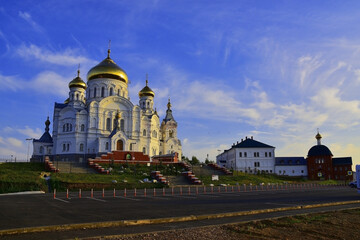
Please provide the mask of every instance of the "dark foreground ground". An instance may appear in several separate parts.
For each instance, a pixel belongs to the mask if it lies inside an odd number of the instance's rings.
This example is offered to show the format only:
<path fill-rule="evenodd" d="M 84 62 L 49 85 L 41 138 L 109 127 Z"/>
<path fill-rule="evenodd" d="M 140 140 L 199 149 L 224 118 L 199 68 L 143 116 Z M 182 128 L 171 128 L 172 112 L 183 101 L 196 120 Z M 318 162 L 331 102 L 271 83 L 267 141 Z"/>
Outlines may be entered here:
<path fill-rule="evenodd" d="M 237 224 L 233 224 L 195 228 L 148 233 L 130 235 L 89 238 L 88 239 L 144 240 L 149 239 L 165 240 L 170 239 L 196 239 L 200 240 L 219 239 L 229 239 L 227 240 L 237 239 L 307 239 L 311 240 L 316 239 L 360 239 L 360 209 L 353 209 L 351 210 L 346 210 L 333 212 L 304 215 L 268 220 Z"/>

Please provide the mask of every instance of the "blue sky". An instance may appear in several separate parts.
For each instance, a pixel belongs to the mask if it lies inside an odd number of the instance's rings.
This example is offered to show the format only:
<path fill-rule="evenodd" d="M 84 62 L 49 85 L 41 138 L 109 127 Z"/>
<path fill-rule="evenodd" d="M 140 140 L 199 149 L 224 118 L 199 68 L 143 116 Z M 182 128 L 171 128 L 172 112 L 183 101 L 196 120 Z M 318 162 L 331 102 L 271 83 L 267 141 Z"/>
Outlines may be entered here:
<path fill-rule="evenodd" d="M 146 73 L 149 73 L 149 85 L 156 93 L 155 104 L 162 119 L 164 117 L 168 96 L 172 98 L 173 114 L 178 123 L 178 135 L 182 141 L 184 154 L 190 157 L 194 155 L 203 161 L 208 153 L 212 161 L 220 150 L 228 149 L 233 142 L 239 141 L 247 136 L 276 147 L 276 156 L 306 156 L 310 147 L 316 144 L 315 135 L 318 127 L 323 137 L 322 142 L 329 147 L 335 156 L 352 156 L 354 163 L 360 164 L 360 99 L 360 32 L 356 30 L 360 22 L 360 2 L 355 1 L 208 1 L 11 1 L 0 0 L 0 95 L 1 99 L 0 136 L 0 157 L 12 155 L 25 160 L 27 151 L 26 138 L 42 136 L 47 115 L 52 119 L 54 102 L 63 102 L 68 96 L 68 82 L 74 78 L 79 64 L 82 78 L 86 79 L 87 71 L 106 57 L 109 39 L 111 39 L 111 56 L 126 72 L 131 82 L 129 86 L 132 103 L 138 103 L 137 93 L 144 86 Z"/>

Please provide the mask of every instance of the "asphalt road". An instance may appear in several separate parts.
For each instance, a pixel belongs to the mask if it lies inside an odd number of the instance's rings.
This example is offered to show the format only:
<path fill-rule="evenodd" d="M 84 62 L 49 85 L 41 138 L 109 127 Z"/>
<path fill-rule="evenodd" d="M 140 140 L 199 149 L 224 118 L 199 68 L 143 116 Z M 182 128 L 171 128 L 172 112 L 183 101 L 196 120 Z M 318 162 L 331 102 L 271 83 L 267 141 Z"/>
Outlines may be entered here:
<path fill-rule="evenodd" d="M 189 196 L 187 189 L 183 189 L 181 196 L 179 189 L 175 189 L 173 196 L 170 188 L 163 197 L 162 190 L 157 190 L 155 197 L 152 191 L 147 190 L 147 194 L 145 197 L 143 190 L 137 192 L 135 197 L 134 192 L 128 191 L 125 198 L 124 192 L 116 192 L 116 197 L 113 196 L 113 192 L 106 192 L 103 198 L 101 192 L 97 192 L 91 197 L 90 192 L 83 192 L 80 199 L 77 193 L 71 193 L 68 200 L 65 193 L 58 194 L 55 200 L 51 194 L 0 196 L 0 229 L 6 229 L 65 224 L 140 219 L 173 217 L 242 211 L 265 209 L 332 202 L 360 200 L 360 195 L 356 190 L 345 187 L 328 187 L 313 189 L 290 189 L 255 191 L 237 192 L 237 189 L 219 192 L 215 191 L 203 193 L 199 188 L 199 194 L 193 189 Z M 137 226 L 132 228 L 124 228 L 122 232 L 141 232 L 149 226 Z M 177 223 L 166 226 L 159 225 L 160 229 L 169 229 L 189 225 L 189 223 Z M 203 221 L 203 225 L 224 223 L 224 219 Z M 263 217 L 283 216 L 291 213 L 274 213 L 272 214 L 263 214 Z M 238 219 L 251 220 L 261 216 L 246 216 Z M 87 231 L 88 234 L 99 235 L 95 230 Z M 331 207 L 324 210 L 336 209 L 336 207 Z M 66 235 L 62 235 L 57 239 L 62 239 Z M 302 211 L 292 211 L 296 214 Z M 236 221 L 235 217 L 230 221 Z M 360 207 L 355 204 L 353 207 Z M 105 231 L 109 234 L 112 231 Z M 31 239 L 29 234 L 27 239 Z"/>

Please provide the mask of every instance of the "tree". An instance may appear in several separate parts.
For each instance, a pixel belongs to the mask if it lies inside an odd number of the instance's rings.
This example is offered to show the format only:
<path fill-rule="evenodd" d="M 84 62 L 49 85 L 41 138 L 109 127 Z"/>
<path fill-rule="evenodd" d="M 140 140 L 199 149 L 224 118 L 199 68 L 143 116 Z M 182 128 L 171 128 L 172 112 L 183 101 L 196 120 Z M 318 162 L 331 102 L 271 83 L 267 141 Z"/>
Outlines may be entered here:
<path fill-rule="evenodd" d="M 190 163 L 193 165 L 199 165 L 200 163 L 200 161 L 196 158 L 198 157 L 192 156 Z"/>
<path fill-rule="evenodd" d="M 207 158 L 205 161 L 205 164 L 209 164 L 210 162 Z"/>

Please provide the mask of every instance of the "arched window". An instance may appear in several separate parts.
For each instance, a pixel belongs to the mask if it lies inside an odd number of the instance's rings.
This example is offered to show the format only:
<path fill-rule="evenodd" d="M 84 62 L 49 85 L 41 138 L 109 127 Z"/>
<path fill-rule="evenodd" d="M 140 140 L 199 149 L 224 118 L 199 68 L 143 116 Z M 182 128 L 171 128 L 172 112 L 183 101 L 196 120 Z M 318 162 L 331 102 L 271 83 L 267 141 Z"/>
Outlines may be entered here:
<path fill-rule="evenodd" d="M 112 96 L 113 94 L 113 88 L 110 88 L 110 94 L 108 95 Z"/>
<path fill-rule="evenodd" d="M 153 139 L 154 138 L 157 138 L 157 133 L 155 129 L 152 134 Z"/>
<path fill-rule="evenodd" d="M 63 127 L 63 132 L 67 131 L 66 130 L 66 124 L 64 124 Z"/>
<path fill-rule="evenodd" d="M 95 87 L 94 89 L 94 99 L 96 97 L 96 93 L 97 89 Z"/>
<path fill-rule="evenodd" d="M 72 124 L 68 124 L 70 125 L 69 129 L 71 130 L 69 130 L 71 133 L 72 129 Z"/>
<path fill-rule="evenodd" d="M 146 149 L 147 148 L 143 147 L 143 154 L 146 154 Z"/>
<path fill-rule="evenodd" d="M 84 150 L 84 144 L 82 142 L 80 145 L 80 152 L 83 152 Z"/>
<path fill-rule="evenodd" d="M 169 137 L 172 138 L 173 136 L 173 131 L 171 130 L 169 130 Z"/>
<path fill-rule="evenodd" d="M 76 94 L 76 100 L 79 100 L 79 94 Z"/>
<path fill-rule="evenodd" d="M 110 118 L 107 118 L 106 121 L 106 130 L 110 131 L 111 129 L 111 124 L 110 126 L 111 122 Z"/>
<path fill-rule="evenodd" d="M 147 107 L 151 106 L 150 105 L 150 102 L 147 102 Z"/>
<path fill-rule="evenodd" d="M 116 125 L 117 121 L 115 117 L 113 120 L 113 130 L 115 128 L 117 124 Z"/>
<path fill-rule="evenodd" d="M 117 95 L 120 96 L 120 89 L 118 89 L 118 91 Z"/>
<path fill-rule="evenodd" d="M 143 136 L 146 136 L 146 130 L 144 128 L 143 132 Z"/>
<path fill-rule="evenodd" d="M 66 151 L 69 151 L 70 145 L 68 142 Z"/>
<path fill-rule="evenodd" d="M 92 127 L 95 128 L 96 128 L 96 118 L 93 118 L 93 120 Z"/>
<path fill-rule="evenodd" d="M 66 126 L 66 130 L 68 133 L 69 129 L 69 124 L 67 122 Z"/>
<path fill-rule="evenodd" d="M 63 148 L 62 151 L 64 152 L 66 150 L 66 146 L 67 145 L 63 144 Z"/>
<path fill-rule="evenodd" d="M 43 154 L 44 150 L 44 147 L 42 146 L 40 146 L 39 153 L 42 154 Z"/>
<path fill-rule="evenodd" d="M 124 119 L 121 119 L 120 122 L 120 130 L 123 131 L 124 131 Z"/>
<path fill-rule="evenodd" d="M 101 97 L 104 97 L 105 92 L 105 88 L 103 86 L 101 89 Z"/>
<path fill-rule="evenodd" d="M 82 132 L 85 131 L 85 125 L 83 123 L 81 126 L 81 130 Z"/>
<path fill-rule="evenodd" d="M 107 141 L 105 145 L 105 150 L 108 150 L 109 148 L 109 143 Z"/>

